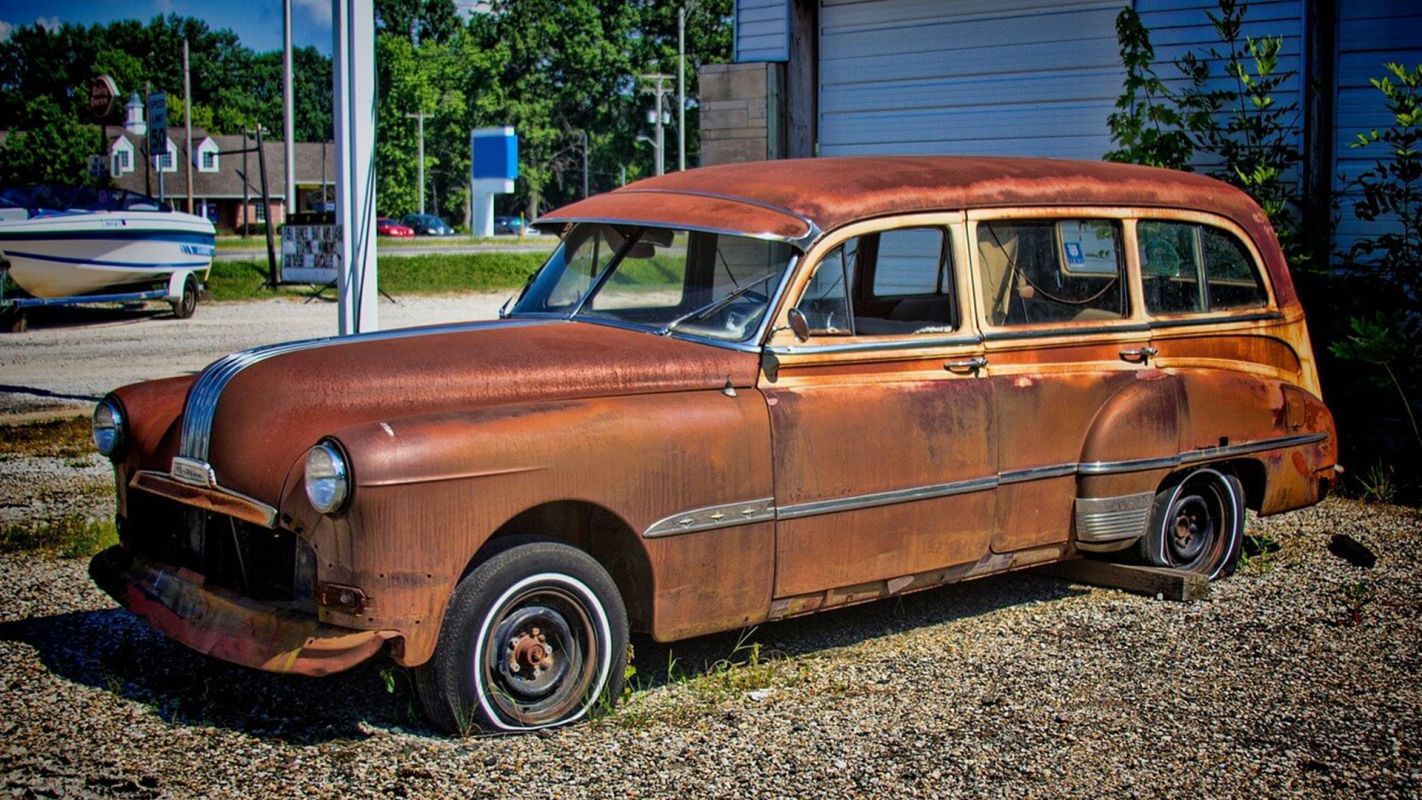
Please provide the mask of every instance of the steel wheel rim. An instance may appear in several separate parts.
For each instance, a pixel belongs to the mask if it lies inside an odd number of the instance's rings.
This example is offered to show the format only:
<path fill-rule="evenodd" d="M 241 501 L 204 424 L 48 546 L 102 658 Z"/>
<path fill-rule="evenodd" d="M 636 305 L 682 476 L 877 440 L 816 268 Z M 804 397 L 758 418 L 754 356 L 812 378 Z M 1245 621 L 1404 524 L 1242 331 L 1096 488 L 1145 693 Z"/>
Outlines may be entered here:
<path fill-rule="evenodd" d="M 1169 566 L 1188 571 L 1205 571 L 1220 560 L 1229 539 L 1225 534 L 1227 506 L 1222 490 L 1216 481 L 1205 479 L 1191 480 L 1189 484 L 1204 483 L 1198 486 L 1188 485 L 1171 506 L 1165 523 L 1163 551 Z"/>
<path fill-rule="evenodd" d="M 474 688 L 487 687 L 485 699 L 505 721 L 522 726 L 541 726 L 558 722 L 584 707 L 599 664 L 599 638 L 591 615 L 578 596 L 556 585 L 534 585 L 506 600 L 489 618 L 495 622 L 485 628 L 478 651 L 484 655 L 474 667 L 481 672 Z M 535 658 L 534 648 L 542 645 L 544 652 Z M 545 669 L 531 670 L 536 665 Z"/>

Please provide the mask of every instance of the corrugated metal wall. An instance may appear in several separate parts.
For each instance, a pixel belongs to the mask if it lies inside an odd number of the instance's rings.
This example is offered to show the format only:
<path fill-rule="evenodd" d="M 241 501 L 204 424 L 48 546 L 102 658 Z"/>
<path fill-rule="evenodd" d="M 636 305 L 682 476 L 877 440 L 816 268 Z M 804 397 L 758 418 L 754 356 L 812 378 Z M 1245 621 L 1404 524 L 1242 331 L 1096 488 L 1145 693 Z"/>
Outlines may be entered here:
<path fill-rule="evenodd" d="M 1336 236 L 1336 245 L 1345 249 L 1359 236 L 1374 235 L 1384 229 L 1382 224 L 1355 221 L 1350 211 L 1352 194 L 1347 192 L 1347 182 L 1372 165 L 1383 149 L 1377 146 L 1363 150 L 1349 148 L 1358 133 L 1387 126 L 1392 121 L 1382 104 L 1382 94 L 1369 83 L 1369 79 L 1384 77 L 1383 64 L 1392 61 L 1413 67 L 1422 62 L 1422 3 L 1417 0 L 1341 0 L 1337 29 L 1338 45 L 1335 144 L 1335 173 L 1341 176 L 1335 190 L 1341 193 L 1342 212 Z"/>
<path fill-rule="evenodd" d="M 1023 154 L 1098 159 L 1110 146 L 1104 122 L 1120 92 L 1121 70 L 1114 33 L 1114 18 L 1122 4 L 1117 0 L 851 0 L 823 0 L 820 13 L 818 142 L 820 155 L 880 153 Z"/>
<path fill-rule="evenodd" d="M 1150 33 L 1157 59 L 1157 73 L 1174 89 L 1183 88 L 1188 82 L 1173 64 L 1188 52 L 1202 53 L 1212 48 L 1221 51 L 1225 49 L 1209 21 L 1206 12 L 1219 13 L 1216 0 L 1136 0 L 1136 9 Z M 1277 107 L 1293 104 L 1296 110 L 1295 122 L 1301 124 L 1303 117 L 1303 22 L 1304 10 L 1302 0 L 1253 0 L 1248 5 L 1241 37 L 1282 36 L 1283 42 L 1277 72 L 1291 74 L 1274 97 Z M 1233 85 L 1233 80 L 1222 77 L 1223 61 L 1210 59 L 1216 78 L 1215 85 Z M 1216 165 L 1207 159 L 1196 158 L 1195 167 L 1203 171 Z M 1301 151 L 1304 144 L 1300 127 L 1292 138 L 1293 145 Z"/>
<path fill-rule="evenodd" d="M 783 62 L 789 60 L 789 29 L 788 0 L 736 0 L 734 15 L 734 60 L 738 62 L 769 61 Z"/>

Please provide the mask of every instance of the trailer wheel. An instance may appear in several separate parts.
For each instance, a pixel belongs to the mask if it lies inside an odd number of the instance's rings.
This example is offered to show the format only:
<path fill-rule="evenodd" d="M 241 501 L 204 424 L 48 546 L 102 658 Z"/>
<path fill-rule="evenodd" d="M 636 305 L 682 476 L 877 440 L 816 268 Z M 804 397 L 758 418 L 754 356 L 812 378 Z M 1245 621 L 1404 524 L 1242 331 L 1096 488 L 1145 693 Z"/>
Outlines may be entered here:
<path fill-rule="evenodd" d="M 180 300 L 170 302 L 175 318 L 180 319 L 190 318 L 195 312 L 198 301 L 198 287 L 196 279 L 193 275 L 189 274 L 184 281 L 182 294 Z"/>

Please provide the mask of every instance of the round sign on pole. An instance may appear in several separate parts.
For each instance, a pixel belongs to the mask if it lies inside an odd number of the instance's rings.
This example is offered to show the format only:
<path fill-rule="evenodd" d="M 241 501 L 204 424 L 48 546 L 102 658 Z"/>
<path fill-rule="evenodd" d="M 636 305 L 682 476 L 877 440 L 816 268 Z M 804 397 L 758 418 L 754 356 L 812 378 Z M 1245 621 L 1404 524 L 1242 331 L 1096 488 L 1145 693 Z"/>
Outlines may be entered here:
<path fill-rule="evenodd" d="M 90 85 L 89 110 L 94 117 L 99 120 L 105 120 L 112 114 L 115 108 L 118 96 L 118 90 L 114 79 L 108 75 L 100 75 L 91 79 Z"/>

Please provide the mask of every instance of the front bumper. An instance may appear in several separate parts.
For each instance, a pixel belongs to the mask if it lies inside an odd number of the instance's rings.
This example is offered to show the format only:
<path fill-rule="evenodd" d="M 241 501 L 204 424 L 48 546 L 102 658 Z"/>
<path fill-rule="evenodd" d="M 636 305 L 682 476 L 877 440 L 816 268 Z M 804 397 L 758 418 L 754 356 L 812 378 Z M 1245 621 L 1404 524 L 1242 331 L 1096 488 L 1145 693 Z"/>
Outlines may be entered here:
<path fill-rule="evenodd" d="M 169 637 L 197 651 L 225 661 L 271 672 L 321 676 L 346 670 L 374 655 L 386 641 L 400 635 L 394 631 L 361 631 L 327 625 L 307 615 L 293 613 L 247 599 L 223 589 L 205 586 L 203 577 L 195 572 L 135 556 L 120 545 L 97 554 L 90 563 L 90 575 L 97 585 L 129 611 Z"/>

